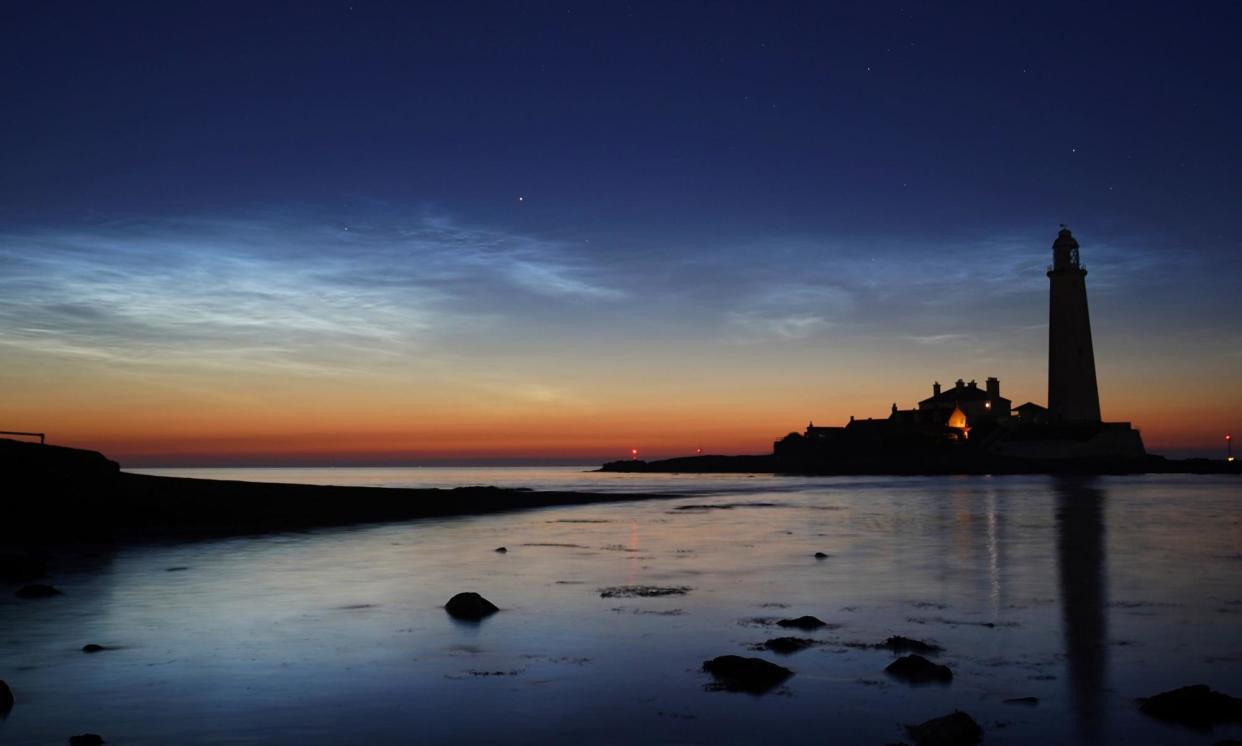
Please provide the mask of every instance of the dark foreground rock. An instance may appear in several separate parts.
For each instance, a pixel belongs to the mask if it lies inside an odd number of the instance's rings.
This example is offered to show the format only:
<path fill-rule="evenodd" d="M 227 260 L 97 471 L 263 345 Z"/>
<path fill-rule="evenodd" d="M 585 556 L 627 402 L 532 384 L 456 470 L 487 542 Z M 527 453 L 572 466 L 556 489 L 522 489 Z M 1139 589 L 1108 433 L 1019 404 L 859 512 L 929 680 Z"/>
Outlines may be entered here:
<path fill-rule="evenodd" d="M 946 683 L 951 681 L 953 676 L 952 671 L 947 666 L 936 664 L 917 654 L 911 654 L 898 659 L 885 668 L 885 672 L 897 678 L 913 683 L 929 683 L 933 682 Z"/>
<path fill-rule="evenodd" d="M 498 553 L 507 553 L 507 547 L 503 546 L 499 547 L 497 547 L 494 551 Z"/>
<path fill-rule="evenodd" d="M 41 584 L 31 584 L 19 588 L 14 594 L 21 599 L 37 599 L 48 598 L 63 595 L 61 591 L 49 585 Z"/>
<path fill-rule="evenodd" d="M 453 596 L 445 606 L 446 611 L 452 616 L 459 619 L 477 621 L 499 611 L 499 608 L 476 592 L 462 592 Z"/>
<path fill-rule="evenodd" d="M 900 652 L 926 654 L 933 654 L 944 651 L 942 647 L 937 645 L 918 640 L 895 635 L 888 638 L 882 643 L 876 646 L 877 648 L 886 649 L 896 652 Z"/>
<path fill-rule="evenodd" d="M 105 651 L 110 649 L 106 647 L 98 644 L 85 644 L 81 650 L 85 653 L 95 653 Z"/>
<path fill-rule="evenodd" d="M 823 552 L 816 552 L 814 555 L 815 559 L 820 560 L 826 559 L 830 556 Z"/>
<path fill-rule="evenodd" d="M 933 719 L 917 725 L 907 725 L 906 730 L 918 746 L 973 746 L 982 740 L 983 730 L 967 713 L 956 711 L 949 715 Z"/>
<path fill-rule="evenodd" d="M 11 690 L 5 681 L 0 680 L 0 714 L 5 714 L 11 710 L 14 704 L 14 698 Z"/>
<path fill-rule="evenodd" d="M 775 623 L 782 627 L 799 629 L 804 630 L 811 630 L 821 628 L 828 624 L 814 616 L 805 615 L 797 618 L 779 620 Z"/>
<path fill-rule="evenodd" d="M 780 637 L 767 640 L 763 645 L 764 648 L 783 655 L 788 655 L 818 644 L 816 640 L 806 638 L 788 637 Z"/>
<path fill-rule="evenodd" d="M 1155 718 L 1199 728 L 1206 728 L 1216 723 L 1236 721 L 1242 721 L 1242 698 L 1237 698 L 1212 690 L 1205 684 L 1187 686 L 1158 694 L 1152 697 L 1139 699 L 1140 711 Z"/>
<path fill-rule="evenodd" d="M 704 662 L 702 668 L 716 679 L 718 687 L 725 690 L 761 694 L 779 685 L 793 675 L 792 671 L 781 666 L 759 658 L 749 658 L 733 655 L 725 655 Z"/>
<path fill-rule="evenodd" d="M 73 736 L 68 739 L 69 746 L 103 746 L 106 742 L 100 735 L 88 733 Z"/>
<path fill-rule="evenodd" d="M 1012 698 L 1003 700 L 1003 704 L 1033 706 L 1038 705 L 1040 701 L 1038 697 L 1032 696 Z"/>

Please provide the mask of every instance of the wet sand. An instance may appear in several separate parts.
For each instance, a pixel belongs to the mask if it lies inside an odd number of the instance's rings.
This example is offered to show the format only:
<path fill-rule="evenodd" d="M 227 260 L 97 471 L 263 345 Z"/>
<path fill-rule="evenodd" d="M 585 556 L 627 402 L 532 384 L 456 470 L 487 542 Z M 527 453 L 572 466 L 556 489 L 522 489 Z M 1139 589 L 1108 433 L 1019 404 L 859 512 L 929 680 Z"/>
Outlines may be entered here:
<path fill-rule="evenodd" d="M 35 600 L 0 597 L 0 677 L 12 684 L 18 704 L 0 727 L 2 743 L 61 743 L 72 733 L 91 732 L 128 745 L 169 743 L 646 742 L 704 743 L 821 740 L 839 743 L 913 743 L 905 727 L 962 709 L 983 727 L 985 744 L 1102 743 L 1208 744 L 1242 735 L 1242 724 L 1219 724 L 1208 733 L 1142 714 L 1135 699 L 1200 681 L 1229 694 L 1242 692 L 1237 641 L 1242 597 L 1236 578 L 1241 554 L 1238 494 L 1230 479 L 1114 478 L 1084 481 L 972 477 L 808 481 L 783 492 L 738 479 L 735 489 L 665 501 L 617 502 L 214 539 L 127 543 L 74 566 L 54 566 L 48 579 L 65 595 Z M 723 656 L 759 657 L 793 672 L 767 689 L 718 680 L 703 664 Z M 478 623 L 455 621 L 442 606 L 461 590 L 479 592 L 500 609 Z M 912 680 L 885 670 L 911 652 L 951 669 L 951 679 Z M 884 643 L 896 635 L 937 646 L 912 650 Z M 814 615 L 824 626 L 779 624 Z"/>

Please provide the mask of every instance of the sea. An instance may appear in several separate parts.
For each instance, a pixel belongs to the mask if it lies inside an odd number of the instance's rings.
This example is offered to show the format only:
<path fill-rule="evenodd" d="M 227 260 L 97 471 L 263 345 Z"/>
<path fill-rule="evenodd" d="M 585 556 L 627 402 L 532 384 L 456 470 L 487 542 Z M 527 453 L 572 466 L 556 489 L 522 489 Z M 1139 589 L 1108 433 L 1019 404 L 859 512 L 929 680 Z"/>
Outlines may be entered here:
<path fill-rule="evenodd" d="M 1242 722 L 1201 730 L 1149 718 L 1135 700 L 1193 683 L 1242 697 L 1242 482 L 1231 476 L 800 477 L 599 473 L 580 467 L 513 468 L 165 469 L 147 473 L 243 480 L 410 487 L 496 486 L 672 494 L 669 498 L 191 541 L 160 541 L 96 549 L 55 564 L 50 581 L 65 595 L 38 601 L 0 594 L 0 677 L 11 686 L 17 703 L 0 724 L 1 744 L 63 744 L 72 734 L 99 733 L 109 744 L 704 743 L 914 743 L 904 727 L 961 710 L 980 723 L 986 744 L 1206 744 L 1242 737 Z M 722 654 L 759 657 L 786 667 L 793 675 L 764 694 L 722 690 L 702 664 Z M 885 673 L 898 654 L 876 646 L 895 634 L 941 646 L 930 658 L 952 669 L 951 683 L 914 685 Z M 442 607 L 461 591 L 477 591 L 501 609 L 478 623 L 456 621 Z M 811 640 L 807 648 L 785 656 L 764 648 L 765 641 L 789 635 Z M 827 626 L 806 632 L 782 628 L 778 620 L 815 615 Z"/>

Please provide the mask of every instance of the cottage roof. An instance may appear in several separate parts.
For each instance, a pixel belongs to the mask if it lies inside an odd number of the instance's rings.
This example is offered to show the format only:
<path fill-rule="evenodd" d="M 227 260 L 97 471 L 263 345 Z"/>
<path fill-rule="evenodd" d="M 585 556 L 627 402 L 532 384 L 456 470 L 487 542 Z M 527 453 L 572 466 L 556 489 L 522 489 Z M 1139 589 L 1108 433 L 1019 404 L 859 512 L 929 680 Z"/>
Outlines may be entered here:
<path fill-rule="evenodd" d="M 954 405 L 959 402 L 980 401 L 988 400 L 990 397 L 985 389 L 969 386 L 946 388 L 939 393 L 919 402 L 920 407 L 933 404 Z M 1008 398 L 999 396 L 995 398 L 999 402 L 1011 402 Z"/>

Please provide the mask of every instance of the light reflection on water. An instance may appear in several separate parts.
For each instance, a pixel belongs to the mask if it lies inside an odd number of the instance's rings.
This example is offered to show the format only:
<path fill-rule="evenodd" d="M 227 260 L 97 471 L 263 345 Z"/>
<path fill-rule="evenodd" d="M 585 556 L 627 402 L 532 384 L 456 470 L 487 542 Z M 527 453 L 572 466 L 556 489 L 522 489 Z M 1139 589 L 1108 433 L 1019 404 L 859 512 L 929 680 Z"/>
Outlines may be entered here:
<path fill-rule="evenodd" d="M 804 739 L 882 744 L 903 739 L 900 725 L 963 709 L 985 726 L 987 744 L 1072 742 L 1198 744 L 1242 735 L 1242 726 L 1218 727 L 1211 736 L 1149 721 L 1136 712 L 1132 698 L 1195 682 L 1242 695 L 1242 549 L 1238 542 L 1242 503 L 1236 479 L 1140 477 L 1065 480 L 1037 477 L 800 479 L 634 475 L 631 482 L 564 470 L 434 470 L 433 477 L 353 471 L 353 481 L 420 486 L 486 482 L 523 486 L 707 490 L 682 498 L 223 540 L 128 547 L 76 568 L 58 568 L 53 580 L 68 595 L 39 603 L 0 598 L 0 676 L 12 685 L 19 703 L 0 727 L 0 743 L 62 743 L 68 735 L 91 730 L 118 744 L 257 743 L 545 742 L 553 740 L 692 742 Z M 761 697 L 706 691 L 701 661 L 783 634 L 754 618 L 813 614 L 842 627 L 812 635 L 828 643 L 787 657 L 762 653 L 797 672 L 782 690 Z M 956 676 L 951 686 L 911 688 L 883 676 L 891 654 L 843 644 L 879 642 L 892 633 L 937 641 Z M 503 611 L 478 625 L 455 623 L 440 608 L 453 592 L 479 590 Z M 691 586 L 689 595 L 647 599 L 601 599 L 599 587 L 639 584 Z M 1039 696 L 1034 709 L 1002 704 L 1004 698 Z M 78 651 L 88 641 L 120 648 L 90 656 Z"/>

